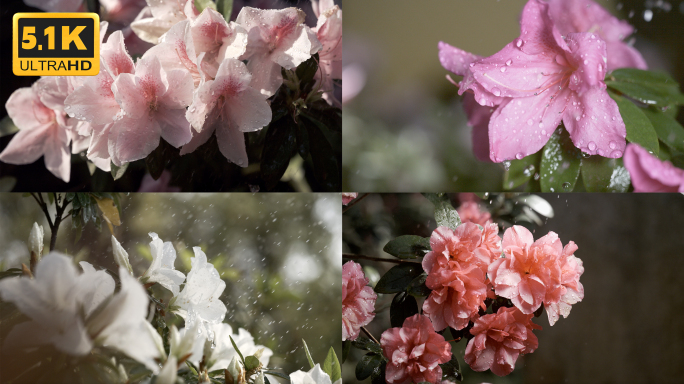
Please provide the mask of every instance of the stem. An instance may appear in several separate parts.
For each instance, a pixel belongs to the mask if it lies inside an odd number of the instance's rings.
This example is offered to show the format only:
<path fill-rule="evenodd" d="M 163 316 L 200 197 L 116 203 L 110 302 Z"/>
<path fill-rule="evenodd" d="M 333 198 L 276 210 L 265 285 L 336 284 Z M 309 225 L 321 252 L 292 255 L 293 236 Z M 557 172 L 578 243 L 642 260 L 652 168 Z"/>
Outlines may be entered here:
<path fill-rule="evenodd" d="M 61 223 L 63 219 L 63 214 L 67 207 L 70 202 L 66 200 L 66 196 L 64 199 L 62 205 L 60 205 L 60 200 L 59 196 L 55 193 L 54 197 L 56 209 L 55 219 L 53 227 L 51 228 L 51 232 L 50 251 L 54 250 L 55 245 L 57 237 L 58 230 Z"/>
<path fill-rule="evenodd" d="M 371 340 L 378 344 L 380 344 L 376 338 L 364 327 L 362 325 L 361 329 Z"/>
<path fill-rule="evenodd" d="M 365 193 L 356 199 L 352 201 L 343 209 L 343 213 L 344 213 L 350 209 L 353 206 L 369 195 L 369 193 Z"/>
<path fill-rule="evenodd" d="M 343 253 L 343 258 L 355 260 L 359 259 L 375 261 L 401 264 L 405 263 L 414 264 L 419 264 L 419 262 L 410 261 L 406 260 L 394 259 L 375 257 L 368 256 L 364 255 L 349 254 Z"/>

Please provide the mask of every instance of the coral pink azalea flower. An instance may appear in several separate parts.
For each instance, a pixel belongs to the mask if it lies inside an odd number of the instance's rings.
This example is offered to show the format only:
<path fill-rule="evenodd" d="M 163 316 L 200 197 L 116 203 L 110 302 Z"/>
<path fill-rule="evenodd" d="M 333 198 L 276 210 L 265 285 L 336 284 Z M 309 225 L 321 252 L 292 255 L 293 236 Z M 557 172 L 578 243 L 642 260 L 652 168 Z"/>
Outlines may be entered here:
<path fill-rule="evenodd" d="M 465 355 L 465 360 L 474 371 L 481 372 L 489 369 L 498 376 L 505 376 L 512 372 L 516 361 L 520 355 L 534 352 L 538 346 L 538 340 L 532 330 L 543 328 L 531 322 L 532 314 L 525 315 L 516 308 L 500 307 L 496 314 L 489 314 L 478 318 L 470 332 L 474 336 L 467 344 Z"/>
<path fill-rule="evenodd" d="M 480 208 L 480 206 L 477 202 L 473 201 L 466 201 L 460 205 L 457 209 L 457 211 L 462 222 L 471 222 L 483 226 L 489 222 L 491 218 L 491 214 L 487 211 Z"/>
<path fill-rule="evenodd" d="M 371 287 L 367 286 L 369 281 L 365 276 L 360 265 L 352 261 L 343 264 L 342 279 L 342 340 L 354 340 L 359 336 L 360 328 L 370 323 L 375 316 L 374 308 L 377 295 Z"/>
<path fill-rule="evenodd" d="M 343 191 L 342 196 L 342 201 L 343 205 L 346 205 L 350 203 L 350 202 L 358 197 L 358 193 L 354 192 L 355 193 L 344 193 Z"/>
<path fill-rule="evenodd" d="M 46 168 L 56 176 L 66 182 L 70 180 L 71 158 L 69 150 L 70 133 L 65 114 L 59 110 L 52 109 L 44 104 L 40 97 L 40 87 L 41 79 L 28 88 L 20 88 L 13 92 L 5 106 L 9 116 L 15 125 L 19 128 L 19 132 L 15 135 L 0 155 L 0 161 L 13 164 L 25 164 L 32 163 L 44 155 Z"/>
<path fill-rule="evenodd" d="M 598 4 L 591 0 L 549 0 L 549 13 L 562 36 L 575 32 L 591 32 L 596 33 L 606 42 L 607 56 L 607 68 L 609 72 L 617 68 L 632 67 L 647 70 L 647 65 L 642 55 L 633 47 L 622 41 L 634 32 L 634 28 L 627 22 L 619 20 Z"/>
<path fill-rule="evenodd" d="M 194 100 L 186 114 L 187 119 L 197 132 L 189 143 L 182 148 L 181 155 L 191 152 L 204 143 L 216 132 L 219 148 L 222 154 L 230 161 L 245 168 L 248 162 L 243 132 L 247 132 L 259 130 L 271 122 L 272 113 L 265 96 L 251 86 L 252 77 L 244 63 L 238 60 L 228 58 L 223 61 L 218 69 L 215 80 L 209 80 L 203 83 L 198 89 Z"/>
<path fill-rule="evenodd" d="M 387 383 L 392 384 L 407 384 L 425 382 L 434 383 L 441 382 L 442 370 L 439 365 L 451 360 L 451 347 L 441 334 L 436 333 L 429 319 L 425 316 L 417 314 L 404 320 L 403 326 L 399 328 L 390 328 L 383 333 L 380 341 L 384 355 L 388 360 L 385 374 Z"/>
<path fill-rule="evenodd" d="M 531 233 L 523 226 L 513 226 L 504 233 L 502 245 L 505 257 L 493 261 L 488 268 L 488 275 L 495 289 L 496 294 L 509 299 L 525 314 L 531 314 L 539 308 L 543 302 L 556 303 L 560 300 L 561 292 L 561 272 L 559 264 L 559 259 L 563 250 L 561 242 L 557 235 L 552 231 L 535 242 Z"/>
<path fill-rule="evenodd" d="M 545 309 L 547 313 L 549 322 L 552 327 L 559 318 L 559 314 L 566 318 L 569 314 L 571 309 L 571 305 L 581 301 L 584 297 L 584 291 L 583 286 L 579 281 L 580 276 L 584 273 L 584 269 L 582 260 L 574 256 L 574 252 L 578 249 L 577 245 L 571 240 L 564 248 L 560 258 L 562 295 L 559 302 L 545 302 Z"/>
<path fill-rule="evenodd" d="M 598 35 L 589 32 L 561 35 L 548 14 L 548 3 L 541 0 L 530 0 L 524 8 L 521 23 L 521 35 L 493 56 L 481 58 L 440 42 L 440 58 L 444 67 L 464 76 L 459 93 L 472 90 L 479 105 L 498 106 L 491 116 L 489 127 L 490 158 L 496 162 L 521 158 L 539 151 L 562 121 L 576 147 L 589 154 L 615 158 L 622 157 L 626 143 L 626 129 L 616 103 L 609 97 L 603 79 L 606 72 L 606 44 Z"/>
<path fill-rule="evenodd" d="M 630 143 L 627 148 L 624 158 L 624 164 L 630 175 L 632 184 L 635 192 L 677 192 L 684 193 L 684 169 L 677 168 L 668 161 L 662 161 L 643 148 L 635 144 Z"/>
<path fill-rule="evenodd" d="M 248 68 L 254 77 L 252 86 L 269 97 L 275 93 L 282 83 L 281 67 L 290 70 L 307 60 L 322 48 L 321 44 L 312 30 L 304 24 L 305 14 L 297 8 L 289 8 L 278 10 L 264 10 L 248 7 L 243 7 L 237 17 L 236 22 L 244 27 L 248 32 L 248 47 L 243 59 L 249 59 Z"/>
<path fill-rule="evenodd" d="M 116 100 L 121 107 L 124 116 L 112 124 L 108 137 L 109 153 L 113 163 L 119 166 L 124 163 L 144 158 L 158 146 L 161 137 L 174 147 L 179 147 L 189 142 L 192 137 L 190 124 L 185 117 L 186 107 L 191 104 L 194 87 L 189 71 L 178 70 L 164 71 L 158 59 L 147 54 L 136 62 L 135 74 L 120 73 L 111 87 Z"/>

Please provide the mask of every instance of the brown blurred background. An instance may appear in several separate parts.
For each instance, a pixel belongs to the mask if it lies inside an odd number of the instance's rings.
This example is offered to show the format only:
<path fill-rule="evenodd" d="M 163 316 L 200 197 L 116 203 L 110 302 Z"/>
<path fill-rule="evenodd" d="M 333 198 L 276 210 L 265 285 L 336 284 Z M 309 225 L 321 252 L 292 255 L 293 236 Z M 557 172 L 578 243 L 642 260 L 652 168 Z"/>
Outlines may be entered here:
<path fill-rule="evenodd" d="M 490 383 L 495 384 L 518 383 L 681 383 L 684 378 L 684 282 L 681 275 L 684 265 L 684 196 L 677 194 L 596 195 L 592 194 L 540 194 L 554 208 L 555 216 L 534 229 L 535 240 L 552 230 L 558 234 L 564 245 L 572 239 L 579 247 L 575 255 L 583 260 L 585 271 L 580 280 L 585 289 L 585 299 L 573 307 L 568 319 L 561 318 L 553 327 L 549 326 L 546 313 L 533 320 L 544 328 L 535 332 L 539 340 L 539 347 L 535 352 L 520 358 L 512 375 L 500 378 L 488 372 L 478 373 L 470 371 L 463 359 L 466 342 L 451 345 L 460 362 L 464 377 L 463 383 Z M 435 227 L 431 204 L 419 194 L 370 195 L 343 214 L 343 251 L 379 257 L 392 257 L 381 250 L 388 240 L 400 235 L 413 234 L 427 237 Z M 368 328 L 377 339 L 389 325 L 389 306 L 393 295 L 380 295 L 376 304 L 377 316 Z M 363 355 L 352 347 L 353 354 L 343 366 L 344 382 L 357 382 L 354 376 L 355 362 Z M 375 280 L 394 264 L 365 262 L 361 265 L 372 267 L 367 276 Z M 454 204 L 458 205 L 458 197 L 452 196 Z M 380 273 L 374 276 L 373 269 Z"/>

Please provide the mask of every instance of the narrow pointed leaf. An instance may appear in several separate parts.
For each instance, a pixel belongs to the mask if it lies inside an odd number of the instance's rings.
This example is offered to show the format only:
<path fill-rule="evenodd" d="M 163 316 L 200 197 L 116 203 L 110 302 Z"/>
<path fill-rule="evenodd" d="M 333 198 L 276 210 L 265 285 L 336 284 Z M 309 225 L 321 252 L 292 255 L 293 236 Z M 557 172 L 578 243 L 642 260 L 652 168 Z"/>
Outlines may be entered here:
<path fill-rule="evenodd" d="M 304 339 L 302 339 L 306 356 L 311 368 L 314 368 L 315 365 L 307 345 Z"/>

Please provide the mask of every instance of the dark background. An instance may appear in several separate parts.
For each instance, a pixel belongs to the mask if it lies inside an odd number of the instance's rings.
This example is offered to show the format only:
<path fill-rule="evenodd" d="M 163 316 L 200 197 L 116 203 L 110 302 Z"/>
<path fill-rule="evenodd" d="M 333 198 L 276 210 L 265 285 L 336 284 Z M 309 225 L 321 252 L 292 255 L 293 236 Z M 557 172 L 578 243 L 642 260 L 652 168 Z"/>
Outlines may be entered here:
<path fill-rule="evenodd" d="M 684 283 L 681 273 L 684 268 L 684 196 L 680 194 L 566 194 L 541 194 L 553 207 L 556 215 L 534 230 L 535 240 L 553 230 L 565 245 L 572 239 L 579 247 L 575 255 L 582 259 L 585 271 L 580 280 L 585 289 L 585 299 L 574 306 L 567 319 L 561 318 L 553 327 L 549 326 L 546 313 L 533 320 L 544 328 L 535 332 L 539 340 L 539 348 L 533 353 L 519 358 L 515 370 L 509 376 L 499 377 L 488 371 L 483 373 L 472 372 L 463 360 L 466 342 L 451 345 L 463 369 L 464 383 L 478 384 L 484 382 L 495 384 L 516 383 L 681 383 L 684 377 Z M 392 257 L 381 250 L 388 240 L 400 235 L 413 234 L 427 237 L 435 227 L 431 204 L 419 194 L 370 195 L 343 214 L 343 251 L 379 257 Z M 367 327 L 377 339 L 389 325 L 389 306 L 392 295 L 378 295 L 375 320 Z M 357 382 L 354 376 L 355 361 L 363 355 L 352 347 L 353 353 L 347 363 L 343 365 L 344 382 Z M 376 267 L 380 275 L 395 264 L 362 261 L 362 265 Z M 458 197 L 452 196 L 456 206 Z"/>

